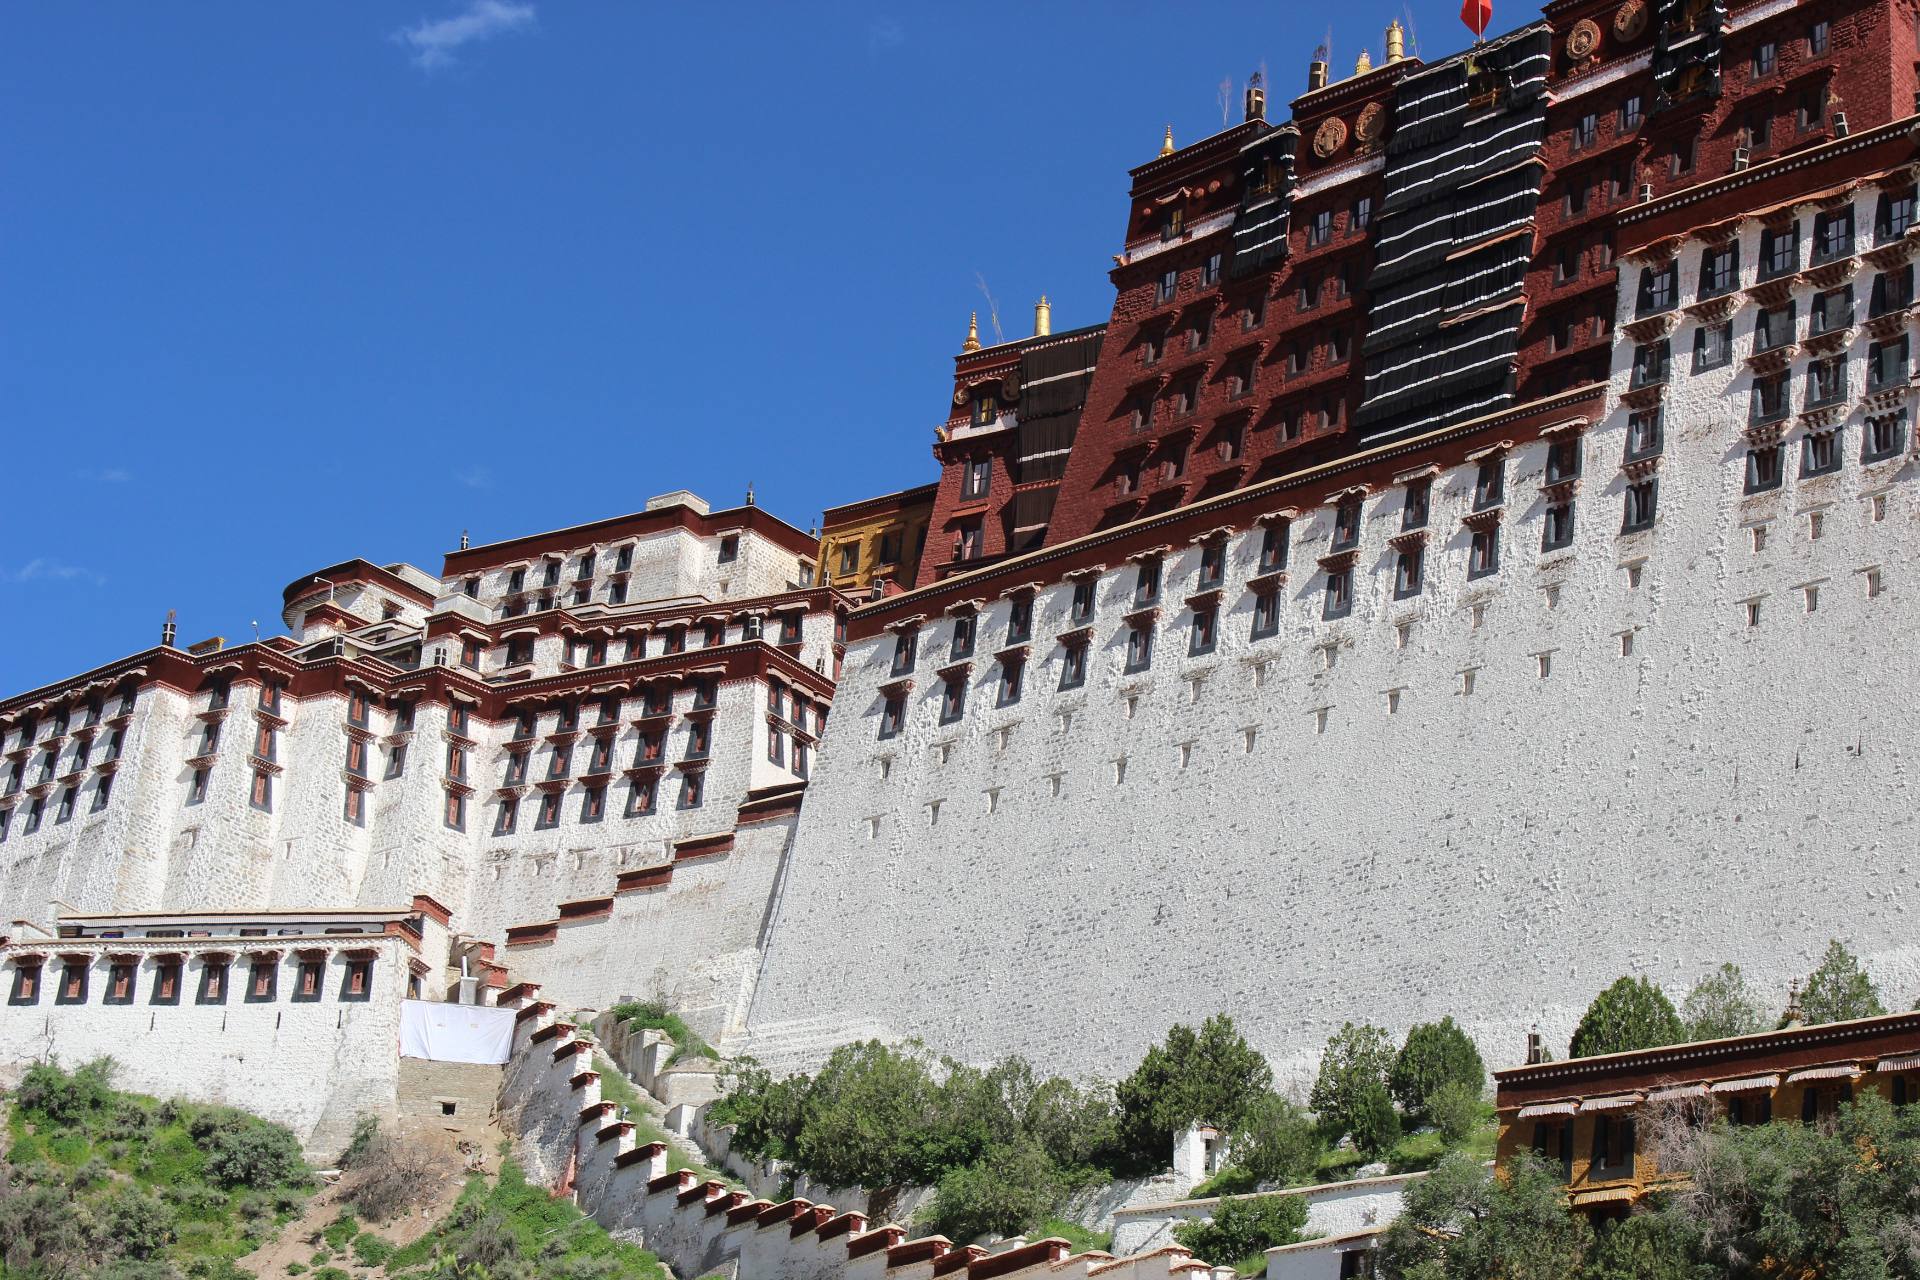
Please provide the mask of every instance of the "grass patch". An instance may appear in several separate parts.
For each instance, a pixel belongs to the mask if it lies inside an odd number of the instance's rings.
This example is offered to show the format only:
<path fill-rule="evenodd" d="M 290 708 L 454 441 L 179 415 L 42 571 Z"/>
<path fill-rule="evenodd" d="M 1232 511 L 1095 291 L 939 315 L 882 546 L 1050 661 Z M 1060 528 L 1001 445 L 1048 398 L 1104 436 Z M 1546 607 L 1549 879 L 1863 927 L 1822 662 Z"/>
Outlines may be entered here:
<path fill-rule="evenodd" d="M 296 1216 L 309 1193 L 311 1176 L 291 1132 L 233 1108 L 157 1099 L 112 1089 L 113 1063 L 106 1058 L 68 1072 L 54 1065 L 35 1065 L 22 1080 L 6 1116 L 12 1171 L 7 1194 L 28 1198 L 23 1255 L 42 1259 L 51 1274 L 84 1274 L 157 1265 L 210 1280 L 239 1274 L 232 1262 L 269 1239 Z"/>
<path fill-rule="evenodd" d="M 1186 1198 L 1193 1199 L 1202 1199 L 1250 1193 L 1257 1189 L 1257 1182 L 1251 1172 L 1238 1167 L 1229 1165 L 1219 1170 L 1213 1176 L 1194 1187 Z"/>
<path fill-rule="evenodd" d="M 596 1051 L 594 1068 L 600 1073 L 601 1099 L 627 1108 L 625 1120 L 634 1125 L 634 1138 L 637 1146 L 659 1141 L 666 1145 L 667 1171 L 691 1170 L 705 1179 L 717 1179 L 736 1187 L 742 1186 L 736 1179 L 690 1159 L 670 1139 L 666 1131 L 654 1120 L 650 1111 L 643 1104 L 640 1092 L 613 1061 Z"/>
<path fill-rule="evenodd" d="M 589 1271 L 599 1280 L 670 1280 L 668 1272 L 650 1252 L 615 1239 L 572 1204 L 527 1181 L 521 1166 L 508 1160 L 492 1187 L 479 1174 L 470 1178 L 448 1216 L 418 1241 L 394 1252 L 384 1261 L 388 1276 L 428 1263 L 435 1274 L 456 1267 L 455 1274 L 511 1273 L 530 1268 L 534 1274 L 574 1274 Z"/>
<path fill-rule="evenodd" d="M 1067 1240 L 1072 1246 L 1075 1253 L 1083 1253 L 1091 1251 L 1110 1251 L 1112 1240 L 1112 1232 L 1096 1233 L 1078 1224 L 1056 1217 L 1051 1217 L 1041 1221 L 1029 1235 L 1030 1239 L 1057 1237 Z"/>
<path fill-rule="evenodd" d="M 618 1003 L 609 1011 L 618 1019 L 631 1027 L 661 1030 L 675 1042 L 675 1048 L 668 1065 L 679 1062 L 683 1058 L 701 1058 L 716 1059 L 720 1056 L 702 1037 L 695 1032 L 674 1012 L 661 1003 L 650 1001 Z"/>

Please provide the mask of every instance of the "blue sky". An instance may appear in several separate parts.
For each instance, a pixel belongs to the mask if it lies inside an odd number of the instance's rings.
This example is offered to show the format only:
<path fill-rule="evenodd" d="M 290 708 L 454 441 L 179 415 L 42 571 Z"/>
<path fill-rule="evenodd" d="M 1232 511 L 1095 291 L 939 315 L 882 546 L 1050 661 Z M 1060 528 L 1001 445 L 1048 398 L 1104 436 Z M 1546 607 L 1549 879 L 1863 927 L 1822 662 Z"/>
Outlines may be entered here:
<path fill-rule="evenodd" d="M 1125 220 L 1126 169 L 1152 157 L 1167 121 L 1183 143 L 1220 128 L 1219 84 L 1266 63 L 1277 104 L 1301 87 L 1312 47 L 1330 34 L 1321 9 L 1282 3 L 1194 5 L 1185 24 L 1164 4 L 696 6 L 496 0 L 266 4 L 203 0 L 190 5 L 20 4 L 0 24 L 0 434 L 9 468 L 0 496 L 0 696 L 20 692 L 155 643 L 165 610 L 179 610 L 181 641 L 278 633 L 281 587 L 304 572 L 354 556 L 437 569 L 463 528 L 485 541 L 635 510 L 652 494 L 684 486 L 729 505 L 752 483 L 765 506 L 805 528 L 825 506 L 932 479 L 929 446 L 968 313 L 995 297 L 1008 338 L 1029 332 L 1033 299 L 1050 294 L 1057 329 L 1106 319 L 1112 296 L 1106 273 Z M 1330 31 L 1338 71 L 1408 11 L 1401 0 L 1353 0 Z M 1410 12 L 1431 57 L 1467 43 L 1455 3 L 1420 0 Z M 1538 14 L 1503 3 L 1495 31 Z"/>

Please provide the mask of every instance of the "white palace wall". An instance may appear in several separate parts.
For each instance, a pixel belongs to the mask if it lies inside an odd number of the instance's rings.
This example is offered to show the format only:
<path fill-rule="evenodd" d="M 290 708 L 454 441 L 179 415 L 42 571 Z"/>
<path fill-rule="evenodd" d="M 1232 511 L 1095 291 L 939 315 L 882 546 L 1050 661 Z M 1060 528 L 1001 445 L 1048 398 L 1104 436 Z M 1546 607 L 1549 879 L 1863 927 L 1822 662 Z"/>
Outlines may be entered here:
<path fill-rule="evenodd" d="M 1398 1037 L 1411 1023 L 1453 1013 L 1497 1063 L 1515 1055 L 1532 1023 L 1561 1046 L 1594 993 L 1621 974 L 1643 974 L 1677 995 L 1712 966 L 1735 960 L 1772 999 L 1836 937 L 1850 942 L 1895 1002 L 1920 995 L 1920 945 L 1914 942 L 1914 773 L 1920 710 L 1905 692 L 1908 642 L 1920 626 L 1920 508 L 1911 437 L 1893 461 L 1863 464 L 1855 408 L 1836 474 L 1798 479 L 1798 429 L 1789 421 L 1786 481 L 1777 492 L 1743 497 L 1752 306 L 1741 307 L 1730 368 L 1689 375 L 1693 320 L 1677 327 L 1655 526 L 1621 534 L 1629 343 L 1617 345 L 1607 414 L 1584 436 L 1574 544 L 1542 554 L 1544 442 L 1523 443 L 1508 460 L 1499 572 L 1468 580 L 1472 463 L 1435 477 L 1423 594 L 1393 600 L 1394 550 L 1406 489 L 1393 485 L 1367 497 L 1351 616 L 1321 619 L 1332 505 L 1295 518 L 1280 634 L 1249 638 L 1258 529 L 1233 534 L 1216 653 L 1187 656 L 1198 547 L 1169 549 L 1151 669 L 1122 674 L 1135 571 L 1117 547 L 1102 577 L 1086 687 L 1058 691 L 1070 583 L 1040 591 L 1023 698 L 994 707 L 1008 599 L 984 607 L 965 717 L 937 724 L 950 620 L 924 626 L 905 730 L 877 739 L 894 640 L 888 633 L 851 643 L 755 1001 L 747 1051 L 796 1067 L 875 1025 L 974 1061 L 1017 1050 L 1064 1071 L 1125 1072 L 1170 1024 L 1228 1011 L 1288 1077 L 1308 1077 L 1326 1038 L 1348 1018 L 1383 1024 Z M 1692 299 L 1699 246 L 1684 248 L 1680 299 Z M 1743 261 L 1751 279 L 1756 228 L 1746 228 Z"/>

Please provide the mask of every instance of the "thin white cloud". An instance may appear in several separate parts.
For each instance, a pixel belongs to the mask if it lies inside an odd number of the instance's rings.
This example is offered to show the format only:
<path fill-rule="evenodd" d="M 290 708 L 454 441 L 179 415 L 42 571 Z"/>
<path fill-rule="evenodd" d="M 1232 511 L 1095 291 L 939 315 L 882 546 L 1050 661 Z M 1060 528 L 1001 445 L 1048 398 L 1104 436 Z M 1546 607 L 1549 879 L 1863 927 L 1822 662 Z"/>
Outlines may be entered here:
<path fill-rule="evenodd" d="M 475 465 L 463 468 L 454 473 L 454 479 L 463 486 L 474 489 L 483 489 L 490 488 L 492 484 L 491 472 L 486 468 Z"/>
<path fill-rule="evenodd" d="M 105 575 L 91 569 L 45 558 L 36 558 L 15 569 L 0 569 L 0 583 L 27 584 L 38 582 L 60 582 L 81 581 L 97 587 L 104 586 L 107 580 Z"/>
<path fill-rule="evenodd" d="M 531 26 L 535 19 L 535 5 L 517 0 L 467 0 L 466 8 L 452 16 L 433 20 L 423 18 L 413 26 L 396 31 L 391 38 L 408 49 L 413 64 L 427 71 L 445 69 L 457 61 L 457 52 L 467 45 Z"/>
<path fill-rule="evenodd" d="M 867 43 L 870 56 L 875 56 L 904 44 L 906 38 L 904 29 L 898 21 L 889 17 L 880 17 L 871 22 L 867 29 Z"/>

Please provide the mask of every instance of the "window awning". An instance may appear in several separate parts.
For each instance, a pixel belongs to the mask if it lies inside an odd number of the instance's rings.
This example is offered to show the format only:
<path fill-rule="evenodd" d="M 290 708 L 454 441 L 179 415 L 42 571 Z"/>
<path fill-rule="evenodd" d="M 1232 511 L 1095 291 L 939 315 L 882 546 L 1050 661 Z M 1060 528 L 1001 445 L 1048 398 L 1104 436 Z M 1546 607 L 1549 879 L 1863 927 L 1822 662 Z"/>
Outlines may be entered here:
<path fill-rule="evenodd" d="M 1786 1078 L 1789 1084 L 1829 1079 L 1851 1078 L 1861 1074 L 1858 1067 L 1854 1062 L 1833 1065 L 1808 1068 L 1793 1072 Z"/>
<path fill-rule="evenodd" d="M 1581 1206 L 1611 1202 L 1630 1201 L 1636 1197 L 1636 1190 L 1632 1185 L 1577 1192 L 1571 1197 L 1571 1203 L 1576 1206 Z"/>
<path fill-rule="evenodd" d="M 1920 1070 L 1920 1054 L 1910 1054 L 1902 1056 L 1883 1058 L 1876 1064 L 1876 1072 L 1883 1073 L 1900 1072 L 1912 1070 Z"/>
<path fill-rule="evenodd" d="M 1624 1109 L 1639 1105 L 1644 1099 L 1644 1094 L 1634 1093 L 1586 1099 L 1580 1105 L 1580 1113 L 1586 1113 Z"/>
<path fill-rule="evenodd" d="M 1649 1102 L 1661 1102 L 1684 1098 L 1705 1096 L 1709 1091 L 1705 1084 L 1688 1084 L 1652 1090 L 1647 1096 Z"/>
<path fill-rule="evenodd" d="M 1519 1111 L 1517 1118 L 1523 1120 L 1556 1115 L 1574 1115 L 1578 1105 L 1572 1101 L 1528 1105 Z"/>
<path fill-rule="evenodd" d="M 1711 1084 L 1711 1091 L 1716 1094 L 1721 1094 L 1774 1089 L 1780 1085 L 1780 1077 L 1776 1074 L 1741 1078 L 1719 1081 Z"/>

